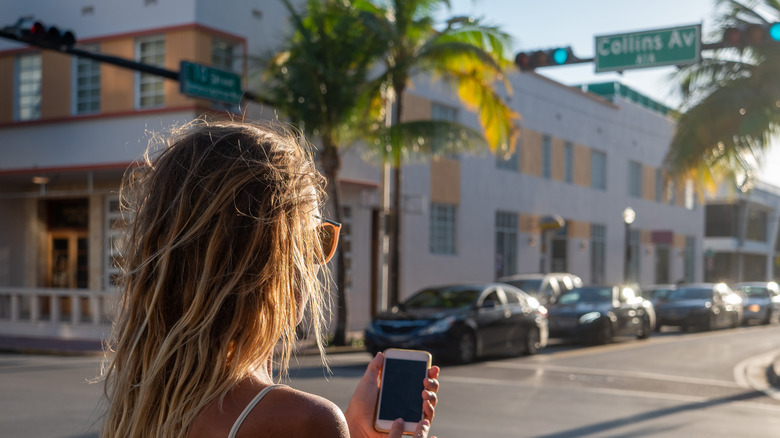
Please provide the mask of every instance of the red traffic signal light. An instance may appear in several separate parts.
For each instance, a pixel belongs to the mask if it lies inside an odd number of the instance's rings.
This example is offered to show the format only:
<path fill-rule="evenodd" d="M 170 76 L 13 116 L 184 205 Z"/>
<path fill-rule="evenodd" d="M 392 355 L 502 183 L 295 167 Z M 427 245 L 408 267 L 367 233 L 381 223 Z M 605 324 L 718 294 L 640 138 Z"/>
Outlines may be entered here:
<path fill-rule="evenodd" d="M 767 44 L 780 42 L 780 23 L 772 23 L 767 25 L 761 24 L 752 24 L 729 27 L 724 30 L 721 42 L 714 45 L 717 48 L 733 47 L 742 48 L 750 46 L 759 46 Z"/>
<path fill-rule="evenodd" d="M 67 50 L 71 48 L 75 45 L 76 39 L 74 33 L 70 31 L 62 31 L 56 26 L 47 26 L 40 21 L 30 22 L 24 19 L 20 19 L 15 26 L 17 35 L 21 41 L 29 43 L 34 45 L 43 46 L 60 50 Z"/>
<path fill-rule="evenodd" d="M 529 51 L 531 52 L 521 52 L 516 55 L 515 64 L 523 71 L 530 71 L 536 68 L 585 62 L 574 55 L 571 47 L 561 47 L 552 49 Z"/>

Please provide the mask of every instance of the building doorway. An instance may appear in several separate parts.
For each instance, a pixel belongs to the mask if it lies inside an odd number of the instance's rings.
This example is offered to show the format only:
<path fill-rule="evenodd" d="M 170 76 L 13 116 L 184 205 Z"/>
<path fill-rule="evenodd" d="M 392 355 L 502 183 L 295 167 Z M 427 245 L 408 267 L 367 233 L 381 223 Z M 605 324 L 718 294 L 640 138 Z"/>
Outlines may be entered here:
<path fill-rule="evenodd" d="M 47 260 L 46 287 L 74 289 L 79 288 L 88 288 L 88 199 L 68 199 L 66 200 L 46 200 L 47 232 Z"/>

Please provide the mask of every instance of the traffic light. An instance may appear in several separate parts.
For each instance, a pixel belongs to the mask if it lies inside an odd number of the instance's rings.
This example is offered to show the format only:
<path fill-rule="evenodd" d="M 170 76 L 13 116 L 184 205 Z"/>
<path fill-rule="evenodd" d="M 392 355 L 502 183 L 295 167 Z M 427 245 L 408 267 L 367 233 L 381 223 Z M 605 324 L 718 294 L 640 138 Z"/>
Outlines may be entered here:
<path fill-rule="evenodd" d="M 578 58 L 574 55 L 571 47 L 562 47 L 550 49 L 525 52 L 521 52 L 516 55 L 515 64 L 523 71 L 531 71 L 537 68 L 570 64 L 583 62 L 587 62 Z"/>
<path fill-rule="evenodd" d="M 47 26 L 40 21 L 34 21 L 24 18 L 20 18 L 14 26 L 5 29 L 11 31 L 17 38 L 18 41 L 25 42 L 32 45 L 49 48 L 62 51 L 66 51 L 70 49 L 75 45 L 76 39 L 74 33 L 68 30 L 64 31 L 55 26 Z"/>
<path fill-rule="evenodd" d="M 714 44 L 715 48 L 735 47 L 737 48 L 752 47 L 776 43 L 780 43 L 780 21 L 779 23 L 761 24 L 751 24 L 729 27 L 724 30 L 721 42 Z"/>

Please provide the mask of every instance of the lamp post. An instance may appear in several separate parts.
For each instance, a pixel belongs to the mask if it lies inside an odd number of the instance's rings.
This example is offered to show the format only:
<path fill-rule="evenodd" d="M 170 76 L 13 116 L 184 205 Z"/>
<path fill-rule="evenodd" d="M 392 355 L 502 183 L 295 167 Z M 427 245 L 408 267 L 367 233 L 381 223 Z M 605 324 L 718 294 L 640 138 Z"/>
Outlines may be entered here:
<path fill-rule="evenodd" d="M 623 219 L 625 226 L 625 253 L 624 276 L 624 282 L 628 283 L 629 279 L 630 267 L 632 254 L 630 244 L 630 227 L 636 218 L 636 213 L 631 207 L 627 207 L 622 213 Z"/>

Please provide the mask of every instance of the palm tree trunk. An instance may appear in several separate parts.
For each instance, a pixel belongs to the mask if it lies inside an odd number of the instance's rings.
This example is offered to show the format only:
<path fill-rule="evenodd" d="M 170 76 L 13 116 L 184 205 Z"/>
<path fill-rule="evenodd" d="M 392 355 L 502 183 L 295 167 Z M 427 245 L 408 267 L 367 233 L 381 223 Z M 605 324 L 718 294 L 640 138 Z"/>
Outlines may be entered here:
<path fill-rule="evenodd" d="M 402 157 L 399 150 L 393 159 L 393 188 L 391 204 L 390 255 L 389 296 L 389 305 L 392 306 L 400 302 L 401 246 L 401 232 L 402 210 L 401 202 L 402 196 Z M 396 104 L 394 109 L 395 113 L 394 121 L 400 124 L 403 105 L 403 95 L 405 87 L 405 82 L 401 81 L 393 84 L 395 92 Z"/>
<path fill-rule="evenodd" d="M 329 199 L 332 200 L 335 215 L 334 220 L 339 223 L 343 223 L 343 208 L 342 193 L 339 176 L 341 165 L 341 157 L 331 138 L 323 136 L 323 152 L 320 159 L 328 182 L 327 186 Z M 348 313 L 349 308 L 346 287 L 345 256 L 341 248 L 337 248 L 336 256 L 336 267 L 337 319 L 334 335 L 333 344 L 340 346 L 347 345 Z"/>

